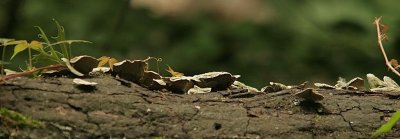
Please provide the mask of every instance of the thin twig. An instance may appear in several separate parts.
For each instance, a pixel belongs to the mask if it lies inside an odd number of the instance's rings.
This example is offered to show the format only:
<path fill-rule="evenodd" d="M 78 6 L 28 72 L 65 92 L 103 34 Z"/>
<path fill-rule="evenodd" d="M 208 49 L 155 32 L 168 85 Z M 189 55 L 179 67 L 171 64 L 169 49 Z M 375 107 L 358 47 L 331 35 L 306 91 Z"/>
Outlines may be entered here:
<path fill-rule="evenodd" d="M 375 19 L 374 24 L 376 25 L 377 31 L 377 35 L 379 46 L 385 60 L 386 65 L 388 66 L 390 70 L 398 76 L 400 77 L 400 73 L 393 67 L 388 59 L 383 46 L 382 39 L 383 41 L 382 35 L 386 35 L 381 32 L 381 27 L 380 29 L 381 22 L 380 24 L 381 17 Z"/>
<path fill-rule="evenodd" d="M 64 65 L 58 64 L 56 65 L 51 65 L 43 67 L 38 68 L 34 68 L 30 70 L 22 72 L 20 72 L 13 74 L 7 75 L 1 78 L 0 77 L 0 82 L 4 81 L 18 77 L 19 77 L 32 74 L 33 73 L 40 70 L 57 70 L 62 69 L 67 67 Z"/>

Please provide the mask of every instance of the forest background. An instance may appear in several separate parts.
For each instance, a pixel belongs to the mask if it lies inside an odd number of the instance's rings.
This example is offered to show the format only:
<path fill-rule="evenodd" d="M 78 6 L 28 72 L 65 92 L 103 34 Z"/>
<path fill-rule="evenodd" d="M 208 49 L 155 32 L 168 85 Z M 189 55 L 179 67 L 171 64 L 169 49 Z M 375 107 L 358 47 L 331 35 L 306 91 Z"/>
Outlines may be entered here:
<path fill-rule="evenodd" d="M 323 1 L 297 0 L 290 1 L 270 0 L 217 0 L 208 1 L 184 0 L 88 0 L 81 1 L 75 0 L 64 1 L 44 0 L 1 0 L 0 5 L 0 38 L 11 38 L 29 40 L 41 40 L 37 38 L 38 31 L 32 26 L 41 26 L 50 34 L 56 34 L 56 28 L 52 20 L 56 19 L 64 26 L 68 39 L 83 39 L 94 43 L 74 46 L 73 51 L 74 55 L 83 54 L 99 57 L 105 55 L 120 59 L 144 59 L 149 56 L 162 58 L 161 68 L 165 69 L 167 63 L 177 71 L 190 75 L 213 71 L 225 71 L 241 75 L 240 81 L 252 86 L 259 88 L 271 81 L 289 84 L 298 84 L 304 81 L 319 82 L 334 84 L 338 77 L 342 77 L 350 79 L 356 76 L 364 77 L 368 73 L 372 73 L 380 77 L 386 75 L 396 79 L 396 75 L 387 70 L 377 44 L 376 31 L 373 22 L 376 17 L 383 17 L 383 23 L 389 26 L 389 40 L 384 46 L 390 58 L 400 58 L 400 11 L 397 1 L 356 0 L 352 1 L 341 0 Z M 16 70 L 25 66 L 24 62 L 27 58 L 22 55 L 11 61 L 7 67 Z M 6 56 L 11 56 L 13 47 L 9 47 Z M 166 71 L 161 70 L 166 75 Z"/>

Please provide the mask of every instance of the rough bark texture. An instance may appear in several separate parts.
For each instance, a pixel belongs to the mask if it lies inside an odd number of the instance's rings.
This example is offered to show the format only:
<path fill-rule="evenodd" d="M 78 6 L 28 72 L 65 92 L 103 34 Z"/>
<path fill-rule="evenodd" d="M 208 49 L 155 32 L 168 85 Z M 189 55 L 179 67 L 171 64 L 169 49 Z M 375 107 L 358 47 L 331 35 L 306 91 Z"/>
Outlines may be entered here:
<path fill-rule="evenodd" d="M 72 83 L 72 79 L 64 78 L 30 79 L 22 78 L 7 82 L 0 87 L 0 106 L 28 115 L 44 123 L 46 127 L 37 129 L 27 128 L 22 128 L 15 131 L 14 135 L 18 137 L 39 138 L 45 137 L 52 138 L 146 138 L 155 137 L 178 138 L 235 138 L 240 137 L 251 138 L 368 138 L 396 109 L 400 108 L 399 94 L 391 94 L 364 92 L 325 90 L 320 91 L 326 98 L 319 103 L 301 102 L 292 95 L 298 90 L 286 90 L 275 93 L 262 93 L 230 92 L 223 91 L 204 94 L 187 95 L 173 94 L 168 92 L 150 91 L 135 84 L 118 81 L 110 77 L 86 79 L 99 83 L 94 89 L 78 87 Z M 400 137 L 400 124 L 398 123 L 386 137 Z"/>

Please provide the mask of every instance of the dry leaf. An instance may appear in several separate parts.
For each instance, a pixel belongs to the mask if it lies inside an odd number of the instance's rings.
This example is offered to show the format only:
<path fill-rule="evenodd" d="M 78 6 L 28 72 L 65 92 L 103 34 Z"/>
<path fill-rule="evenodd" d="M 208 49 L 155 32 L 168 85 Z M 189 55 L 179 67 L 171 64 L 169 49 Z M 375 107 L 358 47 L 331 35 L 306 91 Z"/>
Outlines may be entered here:
<path fill-rule="evenodd" d="M 388 41 L 389 39 L 389 38 L 386 34 L 388 31 L 388 26 L 383 24 L 379 23 L 379 28 L 381 31 L 381 35 L 380 33 L 382 41 Z"/>
<path fill-rule="evenodd" d="M 400 67 L 397 60 L 395 59 L 391 59 L 390 62 L 391 66 L 395 68 L 396 69 L 398 69 Z M 388 70 L 390 70 L 389 67 Z"/>
<path fill-rule="evenodd" d="M 170 73 L 172 76 L 173 77 L 181 77 L 185 74 L 178 72 L 174 71 L 171 67 L 167 65 L 168 67 L 169 68 L 165 70 Z"/>
<path fill-rule="evenodd" d="M 110 58 L 111 57 L 103 56 L 97 59 L 99 62 L 98 66 L 96 67 L 100 67 L 103 66 L 108 63 L 108 62 Z"/>
<path fill-rule="evenodd" d="M 97 67 L 101 67 L 105 65 L 105 64 L 109 64 L 108 65 L 111 69 L 113 68 L 113 64 L 118 63 L 118 60 L 117 59 L 105 56 L 103 56 L 97 59 L 99 62 L 99 63 Z"/>
<path fill-rule="evenodd" d="M 113 64 L 120 62 L 118 60 L 114 58 L 110 58 L 108 61 L 109 66 L 112 70 L 113 68 Z"/>

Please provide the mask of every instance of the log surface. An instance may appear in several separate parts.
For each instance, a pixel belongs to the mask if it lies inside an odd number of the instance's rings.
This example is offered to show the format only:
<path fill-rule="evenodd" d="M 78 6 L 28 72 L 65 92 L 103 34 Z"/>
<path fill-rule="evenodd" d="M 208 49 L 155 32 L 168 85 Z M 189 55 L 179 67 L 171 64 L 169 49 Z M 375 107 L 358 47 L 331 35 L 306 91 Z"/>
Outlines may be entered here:
<path fill-rule="evenodd" d="M 56 78 L 32 79 L 22 78 L 6 82 L 0 86 L 0 106 L 22 113 L 42 122 L 45 126 L 41 128 L 33 129 L 25 128 L 16 130 L 13 134 L 18 137 L 33 138 L 141 138 L 159 137 L 172 138 L 295 138 L 299 139 L 326 138 L 367 138 L 388 119 L 395 110 L 400 108 L 399 95 L 392 94 L 336 90 L 318 90 L 326 98 L 318 103 L 301 101 L 292 94 L 300 90 L 285 90 L 274 93 L 251 93 L 243 92 L 236 94 L 225 91 L 191 95 L 173 94 L 169 92 L 151 91 L 132 83 L 123 82 L 110 77 L 85 79 L 99 83 L 95 88 L 80 87 L 73 84 L 72 79 L 66 78 Z M 386 137 L 400 137 L 400 124 L 398 123 Z"/>

